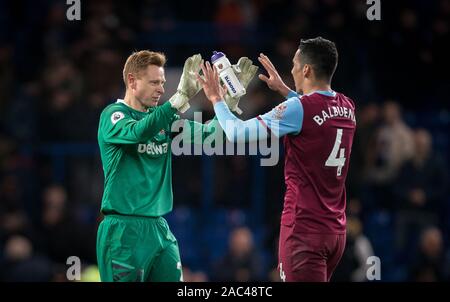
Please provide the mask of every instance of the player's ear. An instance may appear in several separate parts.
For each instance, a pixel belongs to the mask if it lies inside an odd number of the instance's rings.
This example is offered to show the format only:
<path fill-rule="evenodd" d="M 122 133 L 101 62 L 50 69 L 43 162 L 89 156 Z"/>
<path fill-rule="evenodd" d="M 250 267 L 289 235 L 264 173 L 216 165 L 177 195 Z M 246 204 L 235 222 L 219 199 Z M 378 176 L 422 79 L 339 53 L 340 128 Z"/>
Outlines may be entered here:
<path fill-rule="evenodd" d="M 312 73 L 312 69 L 310 65 L 309 64 L 305 64 L 303 67 L 302 71 L 303 73 L 304 78 L 308 78 L 311 77 Z"/>
<path fill-rule="evenodd" d="M 128 73 L 127 76 L 128 87 L 133 91 L 135 91 L 137 87 L 137 83 L 135 75 L 131 74 L 133 73 Z"/>

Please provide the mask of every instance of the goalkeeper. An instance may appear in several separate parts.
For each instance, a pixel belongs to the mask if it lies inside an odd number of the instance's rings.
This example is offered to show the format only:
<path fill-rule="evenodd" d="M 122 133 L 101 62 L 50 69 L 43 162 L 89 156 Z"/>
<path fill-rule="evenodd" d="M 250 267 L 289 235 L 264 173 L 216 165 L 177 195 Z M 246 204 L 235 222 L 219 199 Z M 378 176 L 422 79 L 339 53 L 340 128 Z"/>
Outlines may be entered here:
<path fill-rule="evenodd" d="M 176 111 L 185 112 L 189 107 L 189 100 L 200 91 L 201 87 L 196 78 L 203 60 L 199 54 L 192 56 L 186 60 L 177 91 L 164 105 L 157 106 L 164 91 L 165 78 L 164 69 L 166 58 L 162 53 L 147 51 L 139 51 L 130 55 L 125 64 L 123 74 L 126 90 L 125 97 L 103 109 L 99 122 L 98 139 L 105 180 L 101 209 L 104 218 L 99 227 L 97 237 L 97 259 L 102 281 L 183 281 L 181 261 L 177 241 L 163 216 L 172 210 L 173 203 L 171 165 L 171 124 L 179 118 Z M 186 129 L 194 129 L 187 134 L 191 141 L 198 142 L 215 133 L 220 127 L 215 117 L 210 124 L 205 125 L 185 120 Z M 244 59 L 239 62 L 248 62 Z"/>

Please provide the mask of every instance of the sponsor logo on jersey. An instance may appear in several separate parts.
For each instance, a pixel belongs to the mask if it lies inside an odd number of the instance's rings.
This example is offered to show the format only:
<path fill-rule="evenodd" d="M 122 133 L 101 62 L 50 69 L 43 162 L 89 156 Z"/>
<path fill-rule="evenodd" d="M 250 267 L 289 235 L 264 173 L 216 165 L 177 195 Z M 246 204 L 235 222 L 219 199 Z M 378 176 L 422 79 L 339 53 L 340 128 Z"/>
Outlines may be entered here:
<path fill-rule="evenodd" d="M 121 111 L 118 111 L 114 112 L 111 116 L 111 122 L 114 124 L 118 123 L 117 122 L 125 117 L 124 113 L 120 112 Z"/>
<path fill-rule="evenodd" d="M 168 151 L 168 143 L 164 143 L 159 145 L 152 142 L 153 143 L 145 144 L 139 144 L 138 147 L 138 152 L 144 154 L 142 153 L 146 153 L 149 155 L 159 155 L 166 154 Z"/>
<path fill-rule="evenodd" d="M 287 108 L 287 105 L 282 103 L 283 104 L 280 104 L 274 108 L 273 117 L 275 119 L 281 120 L 282 119 L 285 112 Z"/>

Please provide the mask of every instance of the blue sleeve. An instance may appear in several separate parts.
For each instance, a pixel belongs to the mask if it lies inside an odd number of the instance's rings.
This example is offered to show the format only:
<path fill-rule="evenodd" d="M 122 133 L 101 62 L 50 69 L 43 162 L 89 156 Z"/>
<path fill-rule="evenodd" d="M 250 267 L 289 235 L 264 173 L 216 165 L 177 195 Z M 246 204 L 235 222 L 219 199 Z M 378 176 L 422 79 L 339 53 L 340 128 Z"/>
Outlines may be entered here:
<path fill-rule="evenodd" d="M 225 133 L 228 140 L 232 142 L 251 142 L 266 139 L 268 136 L 268 132 L 265 126 L 261 124 L 258 118 L 253 118 L 249 120 L 243 121 L 236 117 L 229 109 L 225 102 L 221 101 L 214 105 L 214 110 L 217 118 L 222 128 Z"/>
<path fill-rule="evenodd" d="M 300 96 L 298 93 L 292 90 L 291 89 L 286 97 L 286 100 L 294 97 L 299 98 Z"/>
<path fill-rule="evenodd" d="M 280 137 L 289 134 L 296 134 L 300 133 L 302 126 L 304 113 L 302 104 L 297 94 L 297 96 L 290 98 L 277 106 L 269 112 L 259 117 L 275 136 Z"/>
<path fill-rule="evenodd" d="M 303 107 L 297 96 L 289 99 L 277 106 L 269 112 L 265 114 L 249 120 L 243 121 L 237 118 L 229 109 L 225 102 L 219 102 L 214 105 L 214 110 L 219 122 L 229 141 L 234 142 L 249 142 L 267 139 L 269 129 L 274 136 L 281 137 L 287 134 L 298 134 L 301 130 L 303 119 Z"/>

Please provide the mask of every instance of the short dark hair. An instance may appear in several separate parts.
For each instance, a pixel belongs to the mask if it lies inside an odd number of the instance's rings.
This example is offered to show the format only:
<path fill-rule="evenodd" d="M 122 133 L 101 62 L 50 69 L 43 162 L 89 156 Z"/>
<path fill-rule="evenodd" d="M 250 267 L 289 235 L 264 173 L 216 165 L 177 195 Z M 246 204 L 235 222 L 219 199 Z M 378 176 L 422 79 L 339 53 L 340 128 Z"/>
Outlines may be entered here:
<path fill-rule="evenodd" d="M 302 67 L 305 63 L 311 65 L 317 79 L 326 80 L 330 82 L 335 71 L 337 66 L 338 56 L 337 49 L 334 42 L 323 38 L 319 36 L 313 39 L 301 40 L 299 46 L 299 53 L 301 57 L 301 61 Z"/>

